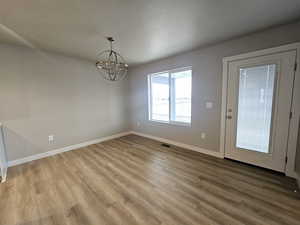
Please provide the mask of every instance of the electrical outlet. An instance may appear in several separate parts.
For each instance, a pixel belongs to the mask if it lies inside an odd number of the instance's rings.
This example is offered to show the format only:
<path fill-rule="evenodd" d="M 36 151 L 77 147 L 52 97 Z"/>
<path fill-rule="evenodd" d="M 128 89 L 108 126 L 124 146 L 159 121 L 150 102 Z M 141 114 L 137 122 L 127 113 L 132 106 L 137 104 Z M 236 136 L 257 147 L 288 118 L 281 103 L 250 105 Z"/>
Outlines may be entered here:
<path fill-rule="evenodd" d="M 209 109 L 213 108 L 213 103 L 211 102 L 206 102 L 206 108 Z"/>
<path fill-rule="evenodd" d="M 48 138 L 48 142 L 50 143 L 54 141 L 54 135 L 49 135 Z"/>
<path fill-rule="evenodd" d="M 202 132 L 201 134 L 201 138 L 204 139 L 206 138 L 206 133 Z"/>

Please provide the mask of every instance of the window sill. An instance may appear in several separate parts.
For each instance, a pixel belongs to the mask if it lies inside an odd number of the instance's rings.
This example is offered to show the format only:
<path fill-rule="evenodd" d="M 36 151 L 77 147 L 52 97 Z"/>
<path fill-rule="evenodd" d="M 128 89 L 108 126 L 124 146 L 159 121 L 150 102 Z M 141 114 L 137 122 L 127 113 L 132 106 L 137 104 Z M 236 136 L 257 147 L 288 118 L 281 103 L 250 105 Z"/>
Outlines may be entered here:
<path fill-rule="evenodd" d="M 157 123 L 170 125 L 181 126 L 187 127 L 191 127 L 191 123 L 179 122 L 172 121 L 166 122 L 168 121 L 153 120 L 149 119 L 148 121 L 152 123 Z"/>

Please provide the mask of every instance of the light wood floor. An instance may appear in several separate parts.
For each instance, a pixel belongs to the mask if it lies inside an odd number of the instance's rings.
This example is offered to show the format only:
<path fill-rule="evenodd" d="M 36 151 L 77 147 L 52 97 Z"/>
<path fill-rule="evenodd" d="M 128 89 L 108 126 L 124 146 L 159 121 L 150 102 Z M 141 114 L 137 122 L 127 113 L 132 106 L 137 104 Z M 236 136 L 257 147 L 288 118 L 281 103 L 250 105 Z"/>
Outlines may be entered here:
<path fill-rule="evenodd" d="M 233 225 L 245 224 L 286 225 L 300 224 L 300 198 L 298 193 L 294 193 L 295 184 L 292 180 L 272 172 L 227 160 L 219 159 L 198 153 L 174 147 L 170 148 L 162 147 L 159 142 L 132 135 L 79 149 L 14 167 L 9 169 L 8 182 L 0 185 L 0 225 L 116 225 L 120 224 L 137 225 L 159 225 L 214 225 L 218 224 Z"/>

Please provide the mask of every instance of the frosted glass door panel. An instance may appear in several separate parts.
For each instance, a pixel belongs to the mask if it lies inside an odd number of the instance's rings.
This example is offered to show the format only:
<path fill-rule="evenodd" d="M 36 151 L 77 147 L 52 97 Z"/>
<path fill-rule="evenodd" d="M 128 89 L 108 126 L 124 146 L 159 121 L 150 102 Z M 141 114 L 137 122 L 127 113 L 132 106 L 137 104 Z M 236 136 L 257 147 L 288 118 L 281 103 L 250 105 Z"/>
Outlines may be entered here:
<path fill-rule="evenodd" d="M 264 153 L 269 153 L 269 146 L 271 133 L 272 111 L 273 99 L 275 83 L 276 68 L 275 64 L 266 65 L 240 69 L 239 74 L 239 86 L 238 105 L 237 128 L 236 148 L 261 152 Z"/>

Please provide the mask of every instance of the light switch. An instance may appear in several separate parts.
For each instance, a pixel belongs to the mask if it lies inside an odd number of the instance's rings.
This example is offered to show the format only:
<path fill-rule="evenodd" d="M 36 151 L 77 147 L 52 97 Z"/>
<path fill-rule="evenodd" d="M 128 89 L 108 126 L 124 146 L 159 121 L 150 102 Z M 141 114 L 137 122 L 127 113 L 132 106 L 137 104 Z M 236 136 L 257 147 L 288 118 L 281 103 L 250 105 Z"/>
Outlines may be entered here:
<path fill-rule="evenodd" d="M 48 138 L 49 143 L 53 142 L 54 140 L 54 135 L 49 135 Z"/>

